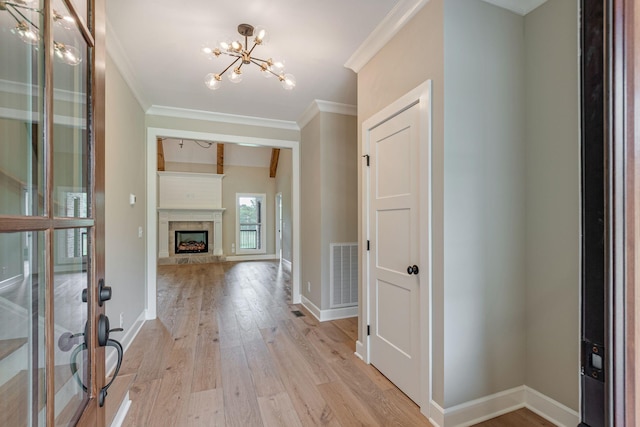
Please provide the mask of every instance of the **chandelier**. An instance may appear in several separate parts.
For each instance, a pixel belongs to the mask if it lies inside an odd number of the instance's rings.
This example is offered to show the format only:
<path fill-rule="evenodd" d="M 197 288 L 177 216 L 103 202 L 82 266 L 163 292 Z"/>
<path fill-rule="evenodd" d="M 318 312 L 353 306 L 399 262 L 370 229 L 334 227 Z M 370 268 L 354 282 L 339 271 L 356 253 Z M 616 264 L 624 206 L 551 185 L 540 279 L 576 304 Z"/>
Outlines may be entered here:
<path fill-rule="evenodd" d="M 242 80 L 242 66 L 252 64 L 258 66 L 263 76 L 268 78 L 273 76 L 277 77 L 285 90 L 292 90 L 296 84 L 295 76 L 284 73 L 284 62 L 271 59 L 260 59 L 254 55 L 254 49 L 258 46 L 267 44 L 267 31 L 262 27 L 254 27 L 248 24 L 240 24 L 237 29 L 239 34 L 244 37 L 244 45 L 239 41 L 223 40 L 215 47 L 206 46 L 202 48 L 203 53 L 210 58 L 224 55 L 235 58 L 221 73 L 209 73 L 205 78 L 205 84 L 209 89 L 214 90 L 218 89 L 221 85 L 222 81 L 222 77 L 227 71 L 231 70 L 227 75 L 230 82 L 237 83 Z M 253 45 L 249 49 L 249 39 L 251 36 Z"/>
<path fill-rule="evenodd" d="M 10 31 L 24 42 L 31 45 L 38 45 L 41 39 L 38 26 L 30 19 L 28 15 L 41 14 L 41 10 L 31 6 L 34 0 L 20 0 L 4 1 L 0 0 L 0 11 L 6 11 L 16 22 L 16 26 Z M 53 40 L 55 57 L 62 62 L 74 66 L 80 64 L 82 60 L 80 53 L 76 47 Z M 75 21 L 73 17 L 61 14 L 54 10 L 52 13 L 54 23 L 67 30 L 71 29 L 75 25 Z"/>

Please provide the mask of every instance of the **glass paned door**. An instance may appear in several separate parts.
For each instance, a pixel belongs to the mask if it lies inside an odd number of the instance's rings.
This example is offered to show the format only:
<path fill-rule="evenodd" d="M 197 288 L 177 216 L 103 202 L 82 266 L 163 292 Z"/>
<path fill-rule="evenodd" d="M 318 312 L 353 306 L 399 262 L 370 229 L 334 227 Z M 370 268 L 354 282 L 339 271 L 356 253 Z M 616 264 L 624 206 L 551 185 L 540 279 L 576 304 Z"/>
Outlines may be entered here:
<path fill-rule="evenodd" d="M 93 129 L 103 129 L 104 109 L 93 94 L 104 90 L 104 69 L 97 73 L 94 67 L 105 54 L 96 50 L 93 36 L 97 23 L 103 25 L 104 5 L 102 0 L 10 0 L 0 2 L 0 425 L 37 426 L 97 425 L 104 426 L 104 412 L 98 408 L 96 397 L 104 381 L 104 352 L 96 350 L 95 320 L 104 309 L 95 304 L 97 277 L 104 269 L 103 236 L 96 225 L 103 214 L 103 207 L 95 208 L 96 192 L 103 193 L 103 156 L 96 156 L 96 146 L 103 147 L 104 136 Z"/>

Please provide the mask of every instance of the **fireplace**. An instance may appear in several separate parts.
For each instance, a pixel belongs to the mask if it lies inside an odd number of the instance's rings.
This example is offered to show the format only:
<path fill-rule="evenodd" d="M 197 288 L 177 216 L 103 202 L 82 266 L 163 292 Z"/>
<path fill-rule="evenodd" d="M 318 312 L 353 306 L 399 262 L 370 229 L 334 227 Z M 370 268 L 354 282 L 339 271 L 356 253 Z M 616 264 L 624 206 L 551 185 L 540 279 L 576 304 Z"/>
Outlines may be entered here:
<path fill-rule="evenodd" d="M 175 254 L 184 253 L 208 253 L 208 230 L 175 230 Z"/>

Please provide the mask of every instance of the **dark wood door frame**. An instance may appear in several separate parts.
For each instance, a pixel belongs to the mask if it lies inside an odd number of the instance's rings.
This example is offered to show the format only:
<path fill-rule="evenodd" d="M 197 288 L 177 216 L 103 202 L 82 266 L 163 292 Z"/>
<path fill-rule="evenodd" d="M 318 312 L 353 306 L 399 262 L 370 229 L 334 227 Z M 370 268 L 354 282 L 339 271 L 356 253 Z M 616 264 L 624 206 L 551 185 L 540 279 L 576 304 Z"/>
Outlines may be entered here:
<path fill-rule="evenodd" d="M 636 297 L 639 293 L 637 277 L 640 273 L 635 246 L 640 227 L 640 144 L 635 124 L 636 114 L 634 106 L 640 99 L 637 89 L 640 81 L 640 56 L 636 52 L 640 46 L 636 24 L 640 24 L 634 5 L 634 0 L 582 0 L 582 155 L 583 263 L 582 308 L 582 425 L 591 427 L 608 426 L 633 426 L 639 421 L 637 400 L 638 380 L 635 366 L 639 358 L 636 346 L 638 335 L 636 312 Z M 594 353 L 596 362 L 599 356 L 604 356 L 603 367 L 594 367 Z"/>

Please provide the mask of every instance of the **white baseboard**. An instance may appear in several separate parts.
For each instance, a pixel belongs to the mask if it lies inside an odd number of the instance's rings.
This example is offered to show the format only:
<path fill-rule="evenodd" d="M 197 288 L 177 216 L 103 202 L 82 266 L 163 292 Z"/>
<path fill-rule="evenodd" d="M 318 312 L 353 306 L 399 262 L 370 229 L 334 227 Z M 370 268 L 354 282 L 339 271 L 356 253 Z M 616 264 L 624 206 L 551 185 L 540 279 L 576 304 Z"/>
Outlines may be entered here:
<path fill-rule="evenodd" d="M 359 358 L 364 361 L 365 359 L 364 357 L 365 353 L 365 349 L 364 345 L 361 341 L 357 340 L 356 343 L 356 349 L 354 354 Z"/>
<path fill-rule="evenodd" d="M 430 405 L 430 410 L 428 418 L 430 423 L 435 427 L 445 427 L 445 410 L 439 405 L 435 401 L 431 400 Z"/>
<path fill-rule="evenodd" d="M 452 426 L 461 427 L 467 427 L 524 407 L 525 386 L 520 386 L 515 388 L 477 399 L 448 408 L 444 410 L 444 424 L 440 427 L 448 427 Z"/>
<path fill-rule="evenodd" d="M 467 427 L 525 407 L 549 421 L 560 427 L 574 427 L 580 423 L 579 414 L 575 411 L 527 386 L 520 386 L 508 390 L 444 409 L 434 401 L 430 402 L 429 420 L 436 427 Z"/>
<path fill-rule="evenodd" d="M 121 427 L 124 421 L 132 402 L 131 403 L 128 390 L 110 426 L 111 427 Z"/>
<path fill-rule="evenodd" d="M 346 318 L 357 317 L 358 313 L 358 306 L 323 310 L 317 307 L 316 305 L 303 295 L 301 297 L 301 304 L 315 316 L 321 322 L 325 321 L 336 320 Z"/>
<path fill-rule="evenodd" d="M 247 255 L 242 255 L 226 256 L 226 261 L 246 261 L 267 260 L 276 260 L 280 258 L 275 254 L 265 254 L 255 255 L 249 254 Z"/>
<path fill-rule="evenodd" d="M 281 258 L 281 261 L 284 267 L 288 269 L 288 271 L 291 271 L 292 267 L 292 262 L 284 258 Z"/>
<path fill-rule="evenodd" d="M 121 340 L 117 340 L 122 344 L 124 353 L 126 352 L 137 335 L 141 329 L 146 319 L 146 310 L 144 310 L 125 334 Z M 106 358 L 106 371 L 108 374 L 107 376 L 111 375 L 115 368 L 117 364 L 117 352 L 113 349 Z"/>
<path fill-rule="evenodd" d="M 580 418 L 579 413 L 535 390 L 525 386 L 525 405 L 528 409 L 544 418 L 560 427 L 574 427 L 580 423 Z"/>

